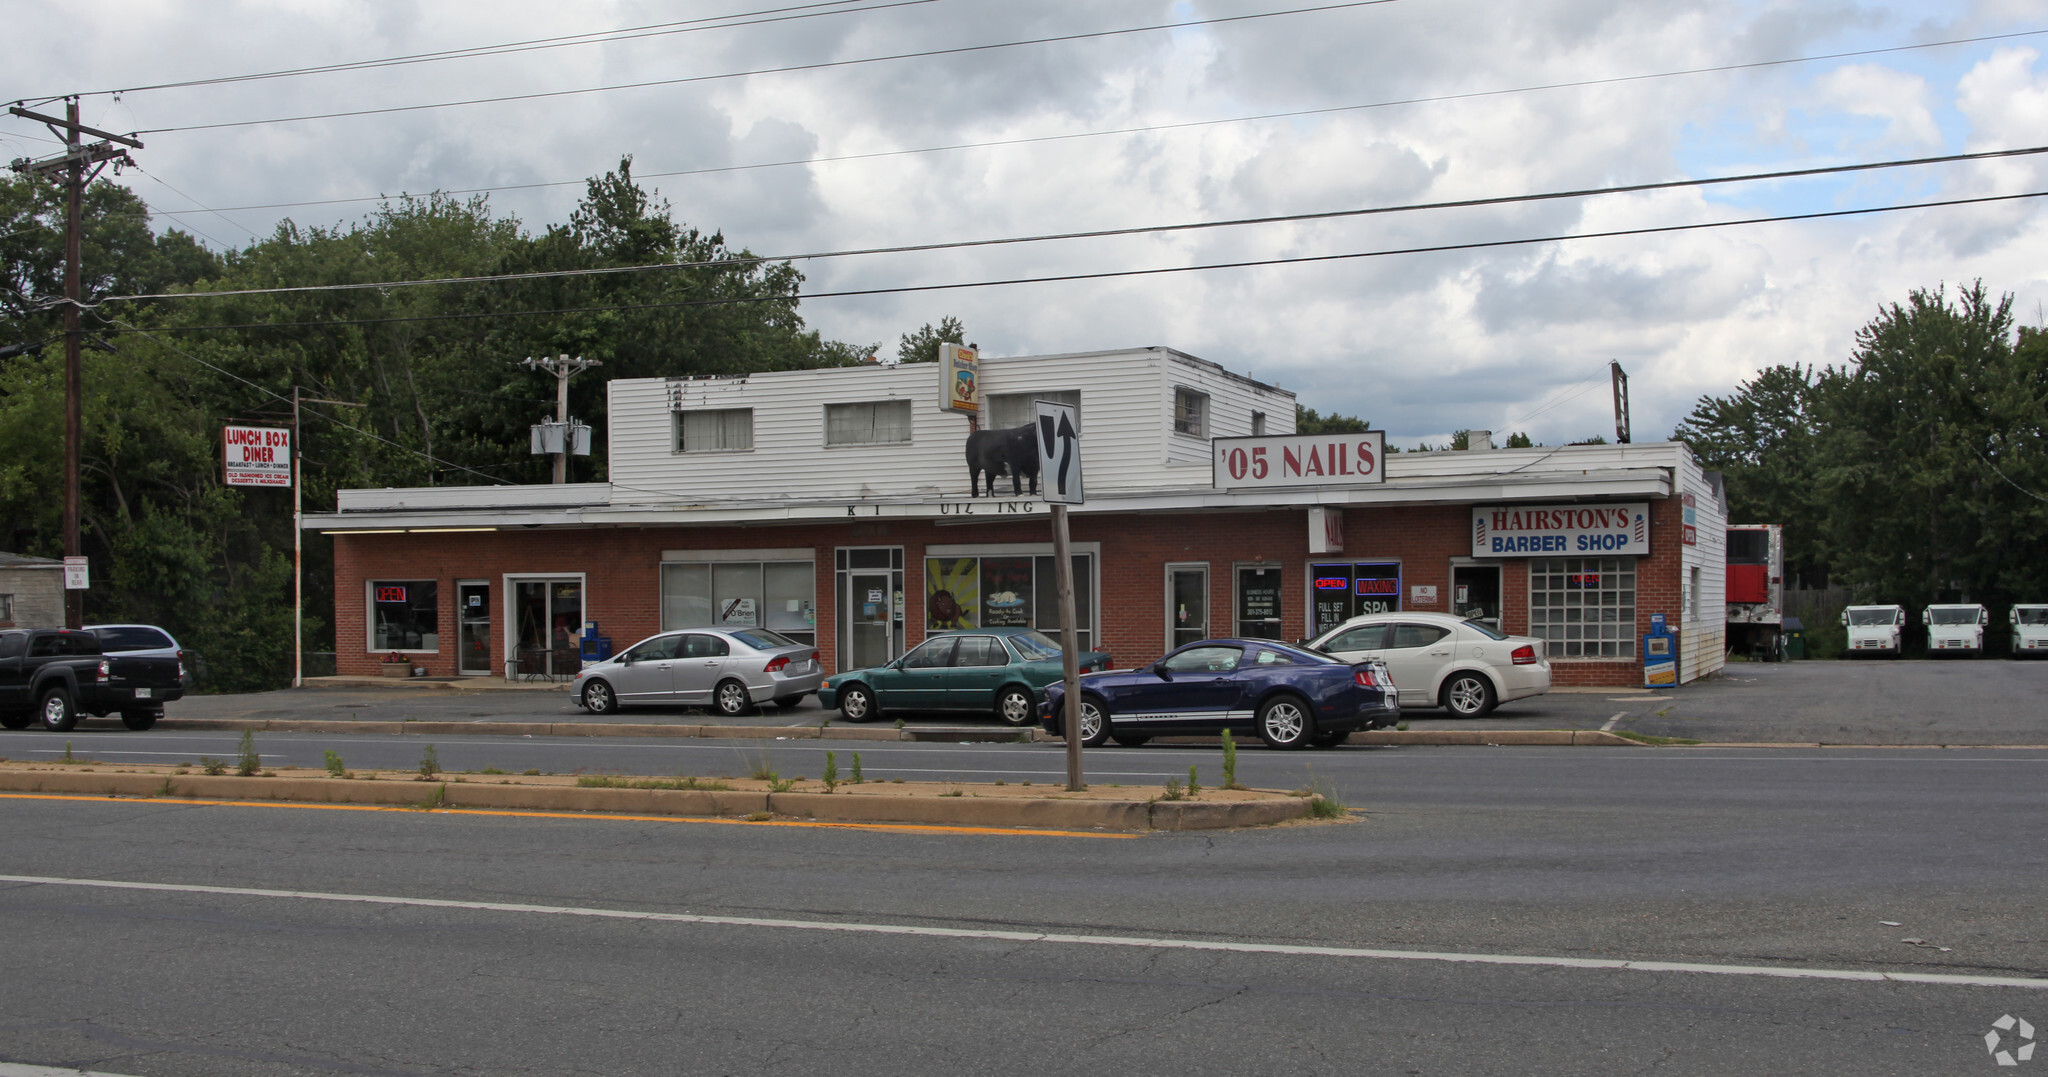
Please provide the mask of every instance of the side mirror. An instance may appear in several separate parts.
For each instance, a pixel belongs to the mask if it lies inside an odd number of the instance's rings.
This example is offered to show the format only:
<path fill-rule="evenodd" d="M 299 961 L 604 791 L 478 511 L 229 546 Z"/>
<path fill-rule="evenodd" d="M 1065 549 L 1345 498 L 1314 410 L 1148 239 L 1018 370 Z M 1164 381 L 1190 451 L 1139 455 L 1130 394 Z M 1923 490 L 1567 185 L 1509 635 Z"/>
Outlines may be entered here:
<path fill-rule="evenodd" d="M 1847 626 L 1849 623 L 1849 616 L 1846 610 L 1840 614 L 1840 620 L 1842 625 Z"/>
<path fill-rule="evenodd" d="M 1931 625 L 1931 615 L 1930 611 L 1923 609 L 1922 614 L 1922 619 L 1923 625 Z"/>
<path fill-rule="evenodd" d="M 1163 680 L 1170 681 L 1173 679 L 1172 671 L 1163 662 L 1156 662 L 1150 667 L 1150 671 Z"/>

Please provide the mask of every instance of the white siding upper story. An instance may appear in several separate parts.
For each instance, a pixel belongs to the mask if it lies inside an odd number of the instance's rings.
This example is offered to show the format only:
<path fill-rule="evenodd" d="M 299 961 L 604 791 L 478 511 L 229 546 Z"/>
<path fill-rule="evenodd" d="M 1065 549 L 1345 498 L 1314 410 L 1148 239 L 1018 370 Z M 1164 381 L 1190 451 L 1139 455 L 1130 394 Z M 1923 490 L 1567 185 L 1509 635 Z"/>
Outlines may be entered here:
<path fill-rule="evenodd" d="M 876 497 L 965 497 L 971 480 L 964 456 L 970 421 L 965 415 L 942 410 L 936 363 L 760 373 L 741 377 L 615 380 L 609 383 L 609 474 L 616 503 L 687 499 L 698 502 L 742 500 L 840 500 Z M 1043 356 L 982 358 L 979 386 L 985 399 L 1012 394 L 1077 393 L 1090 492 L 1209 485 L 1209 437 L 1249 434 L 1255 413 L 1264 414 L 1268 433 L 1293 432 L 1294 394 L 1235 375 L 1214 364 L 1163 347 Z M 897 443 L 828 445 L 825 418 L 830 406 L 892 402 L 909 413 L 909 439 Z M 751 410 L 751 447 L 681 451 L 676 436 L 677 412 Z M 1197 433 L 1175 432 L 1176 390 L 1200 394 L 1208 428 Z"/>
<path fill-rule="evenodd" d="M 1720 669 L 1725 665 L 1726 636 L 1725 609 L 1726 545 L 1726 509 L 1722 492 L 1709 482 L 1687 446 L 1675 442 L 1679 451 L 1675 471 L 1678 496 L 1692 495 L 1695 544 L 1682 547 L 1681 582 L 1683 612 L 1679 624 L 1679 677 L 1687 682 Z M 1697 591 L 1694 584 L 1695 569 L 1698 577 Z"/>

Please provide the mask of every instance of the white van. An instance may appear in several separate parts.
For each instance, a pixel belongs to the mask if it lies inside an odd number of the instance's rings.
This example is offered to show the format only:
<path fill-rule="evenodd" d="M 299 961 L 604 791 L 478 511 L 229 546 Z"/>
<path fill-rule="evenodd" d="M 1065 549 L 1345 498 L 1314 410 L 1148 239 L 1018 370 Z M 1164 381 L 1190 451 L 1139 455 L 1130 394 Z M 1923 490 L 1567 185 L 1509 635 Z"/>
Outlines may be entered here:
<path fill-rule="evenodd" d="M 1896 605 L 1850 606 L 1843 611 L 1842 622 L 1847 627 L 1848 653 L 1851 657 L 1862 655 L 1898 658 L 1905 615 L 1903 607 Z"/>
<path fill-rule="evenodd" d="M 2048 604 L 2014 604 L 2008 616 L 2013 627 L 2011 647 L 2015 657 L 2048 657 Z"/>
<path fill-rule="evenodd" d="M 1951 655 L 1977 657 L 1983 653 L 1985 631 L 1989 618 L 1987 608 L 1980 604 L 1934 604 L 1923 609 L 1923 622 L 1928 628 L 1928 652 L 1930 657 Z"/>

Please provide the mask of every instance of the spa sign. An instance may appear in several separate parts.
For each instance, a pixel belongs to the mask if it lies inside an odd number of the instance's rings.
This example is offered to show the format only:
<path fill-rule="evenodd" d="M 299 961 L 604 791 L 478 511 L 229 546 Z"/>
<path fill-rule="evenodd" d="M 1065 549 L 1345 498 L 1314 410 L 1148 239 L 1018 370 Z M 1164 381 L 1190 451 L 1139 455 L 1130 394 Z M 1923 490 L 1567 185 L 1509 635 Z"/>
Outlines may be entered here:
<path fill-rule="evenodd" d="M 1476 557 L 1507 557 L 1565 555 L 1645 556 L 1650 552 L 1648 503 L 1578 504 L 1474 507 L 1472 518 L 1472 555 Z"/>

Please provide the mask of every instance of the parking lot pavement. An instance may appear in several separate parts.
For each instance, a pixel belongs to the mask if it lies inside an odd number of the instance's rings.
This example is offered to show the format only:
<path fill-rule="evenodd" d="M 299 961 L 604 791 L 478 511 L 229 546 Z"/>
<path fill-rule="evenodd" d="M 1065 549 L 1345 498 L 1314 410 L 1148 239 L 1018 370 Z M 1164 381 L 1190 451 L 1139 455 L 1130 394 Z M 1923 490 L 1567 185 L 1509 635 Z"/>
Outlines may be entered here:
<path fill-rule="evenodd" d="M 1484 720 L 1454 720 L 1440 710 L 1412 708 L 1403 716 L 1412 729 L 1596 729 L 1723 743 L 1793 743 L 1942 745 L 2048 745 L 2048 662 L 1926 661 L 1731 663 L 1723 672 L 1680 688 L 1654 691 L 1559 692 L 1502 705 Z M 475 691 L 400 684 L 389 687 L 322 687 L 238 695 L 199 695 L 168 703 L 167 717 L 287 720 L 439 721 L 584 723 L 810 725 L 839 716 L 821 709 L 813 696 L 787 712 L 771 705 L 741 718 L 721 719 L 698 707 L 631 707 L 611 716 L 591 716 L 562 691 Z M 977 721 L 965 715 L 905 715 L 908 723 L 951 725 Z"/>

